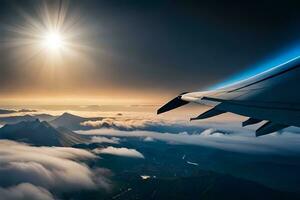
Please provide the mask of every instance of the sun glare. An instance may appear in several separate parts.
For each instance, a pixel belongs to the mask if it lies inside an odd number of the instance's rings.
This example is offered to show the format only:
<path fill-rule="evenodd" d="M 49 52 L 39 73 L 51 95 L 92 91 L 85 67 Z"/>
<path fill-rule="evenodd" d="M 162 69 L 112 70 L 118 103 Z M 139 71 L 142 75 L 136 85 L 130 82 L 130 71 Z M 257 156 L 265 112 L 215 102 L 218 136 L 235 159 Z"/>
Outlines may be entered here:
<path fill-rule="evenodd" d="M 54 70 L 58 65 L 60 70 L 68 66 L 72 66 L 68 63 L 75 63 L 74 66 L 81 62 L 86 62 L 86 56 L 85 52 L 91 48 L 84 44 L 86 42 L 84 34 L 88 32 L 83 27 L 82 29 L 80 12 L 76 10 L 68 10 L 69 6 L 67 1 L 41 1 L 36 7 L 36 12 L 29 13 L 24 10 L 20 10 L 21 21 L 15 24 L 11 24 L 6 27 L 8 37 L 5 44 L 9 49 L 13 49 L 13 54 L 16 58 L 16 63 L 23 65 L 29 65 L 33 68 L 36 66 L 45 66 L 42 71 L 53 70 L 53 74 L 58 72 Z"/>
<path fill-rule="evenodd" d="M 48 32 L 50 33 L 46 33 L 44 37 L 43 36 L 43 40 L 42 43 L 45 48 L 50 50 L 55 51 L 60 50 L 63 46 L 63 42 L 64 44 L 63 38 L 61 34 L 62 33 L 56 32 Z"/>

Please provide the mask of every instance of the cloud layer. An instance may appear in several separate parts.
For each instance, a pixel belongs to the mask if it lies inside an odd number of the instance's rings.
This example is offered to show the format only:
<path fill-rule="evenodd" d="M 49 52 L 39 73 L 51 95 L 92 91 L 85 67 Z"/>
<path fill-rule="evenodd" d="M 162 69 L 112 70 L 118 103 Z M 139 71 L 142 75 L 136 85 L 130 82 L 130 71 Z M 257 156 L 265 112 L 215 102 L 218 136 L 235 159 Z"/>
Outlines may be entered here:
<path fill-rule="evenodd" d="M 210 125 L 203 123 L 205 124 L 183 123 L 182 121 L 178 121 L 174 120 L 175 121 L 166 120 L 158 118 L 148 117 L 149 118 L 144 117 L 144 118 L 134 116 L 129 118 L 124 117 L 114 118 L 110 118 L 108 117 L 101 120 L 91 120 L 83 122 L 80 125 L 87 127 L 89 129 L 94 129 L 109 128 L 124 131 L 135 131 L 139 130 L 144 131 L 150 131 L 162 133 L 174 133 L 187 132 L 191 134 L 198 134 L 204 131 Z M 226 123 L 212 123 L 225 128 L 228 126 Z M 227 129 L 227 132 L 230 133 L 230 129 Z"/>
<path fill-rule="evenodd" d="M 106 118 L 100 121 L 88 122 L 85 123 L 86 127 L 90 125 L 97 128 L 86 131 L 78 131 L 78 133 L 96 136 L 104 136 L 125 138 L 126 137 L 135 137 L 140 138 L 146 142 L 152 142 L 157 140 L 164 141 L 171 144 L 196 145 L 211 147 L 231 151 L 249 153 L 265 153 L 288 154 L 300 154 L 300 141 L 299 128 L 295 128 L 293 127 L 285 129 L 282 131 L 259 137 L 255 137 L 255 131 L 261 124 L 255 125 L 248 127 L 242 127 L 241 124 L 243 117 L 231 116 L 223 116 L 209 120 L 204 120 L 192 122 L 188 122 L 185 120 L 180 120 L 180 117 L 167 120 L 153 116 L 141 116 L 135 115 L 126 118 L 125 116 L 114 119 L 112 118 Z"/>
<path fill-rule="evenodd" d="M 98 120 L 92 121 L 91 120 L 83 122 L 80 124 L 83 126 L 95 128 L 113 128 L 121 130 L 132 130 L 149 128 L 149 127 L 154 125 L 156 126 L 160 125 L 164 125 L 165 124 L 161 121 L 156 121 L 148 119 L 137 119 L 121 118 L 117 119 L 111 118 L 103 118 L 102 120 Z"/>
<path fill-rule="evenodd" d="M 88 135 L 123 137 L 131 137 L 142 138 L 145 142 L 156 140 L 164 141 L 170 144 L 187 145 L 196 145 L 209 147 L 236 152 L 251 153 L 297 154 L 300 155 L 300 135 L 287 131 L 281 134 L 275 133 L 260 137 L 255 137 L 253 130 L 243 129 L 233 126 L 231 128 L 231 134 L 226 134 L 227 128 L 222 129 L 222 128 L 217 126 L 213 128 L 206 129 L 198 134 L 190 134 L 186 132 L 181 132 L 177 134 L 171 133 L 162 133 L 150 131 L 123 131 L 111 129 L 100 129 L 85 131 L 78 131 L 78 133 Z"/>
<path fill-rule="evenodd" d="M 106 137 L 94 136 L 91 138 L 91 142 L 94 143 L 106 143 L 115 144 L 119 144 L 120 142 L 120 138 L 114 137 L 108 138 Z"/>
<path fill-rule="evenodd" d="M 23 183 L 18 185 L 6 188 L 0 188 L 0 193 L 1 199 L 10 200 L 54 200 L 54 198 L 50 192 L 45 189 L 41 187 L 38 187 L 28 183 Z"/>
<path fill-rule="evenodd" d="M 52 147 L 34 147 L 6 140 L 0 140 L 0 194 L 6 195 L 8 199 L 35 199 L 31 194 L 39 194 L 46 197 L 37 199 L 51 199 L 51 194 L 47 191 L 55 191 L 56 193 L 69 192 L 79 190 L 90 190 L 99 188 L 110 189 L 110 182 L 104 174 L 103 170 L 97 169 L 93 170 L 80 161 L 97 158 L 94 154 L 84 150 L 72 148 Z M 14 191 L 13 197 L 8 195 Z"/>

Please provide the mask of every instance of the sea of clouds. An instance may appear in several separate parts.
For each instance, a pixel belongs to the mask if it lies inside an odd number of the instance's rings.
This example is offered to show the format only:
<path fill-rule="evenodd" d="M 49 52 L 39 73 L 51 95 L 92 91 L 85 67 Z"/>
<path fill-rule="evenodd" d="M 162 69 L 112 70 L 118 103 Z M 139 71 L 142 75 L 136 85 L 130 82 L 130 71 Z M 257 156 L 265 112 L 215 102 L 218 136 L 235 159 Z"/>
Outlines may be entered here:
<path fill-rule="evenodd" d="M 251 154 L 270 154 L 300 156 L 300 136 L 298 128 L 290 128 L 264 136 L 259 137 L 255 137 L 255 126 L 248 128 L 243 128 L 240 121 L 218 120 L 192 122 L 181 120 L 169 120 L 155 117 L 155 116 L 142 117 L 138 115 L 129 117 L 125 115 L 117 118 L 109 117 L 94 121 L 88 120 L 80 124 L 89 128 L 89 130 L 81 130 L 75 131 L 79 134 L 90 136 L 90 143 L 102 143 L 107 145 L 100 146 L 90 151 L 76 148 L 52 147 L 35 147 L 28 144 L 15 142 L 8 140 L 0 140 L 0 197 L 10 200 L 41 199 L 57 199 L 62 193 L 75 192 L 81 190 L 98 190 L 109 191 L 113 188 L 113 184 L 111 180 L 112 173 L 109 169 L 101 168 L 91 168 L 85 163 L 97 159 L 101 159 L 100 156 L 105 154 L 126 157 L 130 159 L 145 159 L 144 155 L 136 149 L 123 147 L 122 142 L 132 138 L 138 139 L 142 142 L 153 143 L 158 141 L 167 143 L 169 145 L 189 145 L 209 147 L 228 151 Z"/>
<path fill-rule="evenodd" d="M 142 118 L 136 117 L 128 118 L 124 117 L 119 119 L 105 118 L 102 120 L 82 122 L 82 125 L 91 127 L 91 130 L 79 131 L 76 133 L 93 136 L 93 141 L 112 140 L 111 143 L 119 142 L 120 138 L 133 137 L 138 138 L 142 138 L 145 142 L 162 141 L 172 144 L 196 145 L 216 148 L 229 151 L 248 153 L 253 153 L 280 154 L 289 155 L 291 154 L 300 155 L 300 136 L 298 128 L 289 128 L 282 131 L 259 137 L 255 137 L 255 130 L 258 126 L 254 126 L 245 128 L 241 126 L 241 122 L 237 121 L 230 121 L 226 120 L 193 122 L 193 123 L 181 121 L 160 119 L 154 117 Z"/>
<path fill-rule="evenodd" d="M 35 147 L 7 140 L 0 140 L 0 196 L 7 200 L 32 199 L 55 199 L 55 195 L 64 192 L 72 192 L 78 190 L 91 190 L 100 189 L 109 190 L 111 186 L 111 183 L 109 179 L 111 172 L 107 169 L 98 168 L 94 169 L 89 168 L 83 161 L 98 158 L 92 153 L 85 150 L 72 148 L 56 147 Z M 55 191 L 53 195 L 50 191 Z"/>

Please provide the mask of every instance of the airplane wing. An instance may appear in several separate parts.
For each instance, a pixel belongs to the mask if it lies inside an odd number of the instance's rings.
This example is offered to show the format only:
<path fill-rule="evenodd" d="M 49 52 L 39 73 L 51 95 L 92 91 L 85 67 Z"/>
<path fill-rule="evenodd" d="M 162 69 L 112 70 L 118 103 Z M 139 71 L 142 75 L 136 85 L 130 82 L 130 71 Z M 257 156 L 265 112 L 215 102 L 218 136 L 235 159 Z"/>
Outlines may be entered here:
<path fill-rule="evenodd" d="M 191 102 L 211 106 L 212 108 L 196 117 L 190 120 L 198 120 L 212 117 L 223 113 L 230 112 L 249 117 L 249 119 L 243 122 L 243 126 L 255 124 L 262 121 L 266 121 L 261 127 L 256 130 L 256 136 L 259 136 L 267 134 L 280 130 L 289 126 L 300 126 L 300 60 L 299 57 L 291 60 L 264 72 L 247 79 L 225 87 L 211 91 L 184 93 L 181 94 L 157 110 L 157 114 L 163 113 L 176 108 L 182 106 Z"/>

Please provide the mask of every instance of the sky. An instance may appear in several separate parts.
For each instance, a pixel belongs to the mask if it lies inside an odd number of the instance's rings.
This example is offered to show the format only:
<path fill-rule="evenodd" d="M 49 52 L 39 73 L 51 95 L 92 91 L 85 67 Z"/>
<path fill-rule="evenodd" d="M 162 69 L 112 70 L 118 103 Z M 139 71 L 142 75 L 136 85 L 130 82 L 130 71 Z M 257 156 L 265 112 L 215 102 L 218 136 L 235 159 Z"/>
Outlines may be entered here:
<path fill-rule="evenodd" d="M 84 1 L 40 1 L 36 0 L 22 1 L 0 0 L 0 89 L 1 105 L 22 104 L 160 104 L 182 92 L 204 90 L 250 74 L 261 68 L 274 64 L 273 60 L 282 61 L 298 54 L 300 47 L 300 19 L 298 12 L 300 5 L 297 1 L 276 2 L 272 1 L 223 2 L 215 1 L 130 1 L 126 2 L 114 1 L 98 1 L 94 0 Z M 45 41 L 54 28 L 60 35 L 62 43 L 56 46 Z"/>

